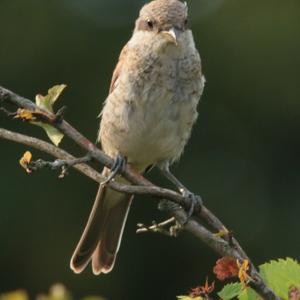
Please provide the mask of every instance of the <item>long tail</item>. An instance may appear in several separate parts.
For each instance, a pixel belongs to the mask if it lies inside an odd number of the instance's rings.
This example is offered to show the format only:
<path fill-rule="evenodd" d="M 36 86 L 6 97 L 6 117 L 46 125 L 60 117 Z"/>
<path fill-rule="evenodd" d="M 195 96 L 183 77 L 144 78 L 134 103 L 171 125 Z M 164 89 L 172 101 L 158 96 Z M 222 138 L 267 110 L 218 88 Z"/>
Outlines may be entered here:
<path fill-rule="evenodd" d="M 133 197 L 132 195 L 125 194 L 114 191 L 104 186 L 100 186 L 91 212 L 87 224 L 71 259 L 70 266 L 75 273 L 81 273 L 92 259 L 92 268 L 95 275 L 102 273 L 107 273 L 111 271 L 114 265 L 117 253 L 118 252 L 125 224 L 129 210 Z"/>

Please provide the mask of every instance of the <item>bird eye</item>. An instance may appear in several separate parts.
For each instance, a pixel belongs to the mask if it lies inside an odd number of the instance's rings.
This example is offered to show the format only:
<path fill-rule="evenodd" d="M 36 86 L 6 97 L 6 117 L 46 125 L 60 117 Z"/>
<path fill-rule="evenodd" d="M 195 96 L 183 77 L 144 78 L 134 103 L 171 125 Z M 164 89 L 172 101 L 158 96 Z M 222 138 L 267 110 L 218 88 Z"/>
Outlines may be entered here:
<path fill-rule="evenodd" d="M 152 29 L 153 29 L 154 24 L 152 23 L 154 22 L 149 19 L 146 20 L 146 21 L 149 28 Z"/>

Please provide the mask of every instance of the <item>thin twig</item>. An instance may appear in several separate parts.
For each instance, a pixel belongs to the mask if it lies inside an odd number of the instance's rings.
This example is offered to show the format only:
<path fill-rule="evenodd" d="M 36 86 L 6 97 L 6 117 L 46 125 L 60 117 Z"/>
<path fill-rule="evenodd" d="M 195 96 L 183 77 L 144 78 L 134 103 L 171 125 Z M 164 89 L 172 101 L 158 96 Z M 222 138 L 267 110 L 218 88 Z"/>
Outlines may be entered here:
<path fill-rule="evenodd" d="M 56 160 L 52 162 L 39 159 L 36 161 L 31 161 L 27 166 L 30 171 L 36 171 L 40 170 L 44 168 L 48 168 L 52 170 L 61 170 L 61 172 L 59 176 L 59 178 L 64 178 L 67 174 L 68 176 L 68 170 L 70 167 L 74 167 L 76 165 L 89 162 L 92 158 L 88 155 L 85 156 L 81 158 L 76 158 L 71 160 L 67 160 L 57 159 Z"/>
<path fill-rule="evenodd" d="M 151 226 L 147 226 L 141 223 L 137 224 L 138 228 L 135 233 L 149 233 L 147 232 L 160 233 L 169 236 L 173 237 L 177 237 L 180 230 L 184 229 L 183 228 L 180 224 L 177 223 L 175 218 L 173 217 L 159 223 L 153 221 Z"/>

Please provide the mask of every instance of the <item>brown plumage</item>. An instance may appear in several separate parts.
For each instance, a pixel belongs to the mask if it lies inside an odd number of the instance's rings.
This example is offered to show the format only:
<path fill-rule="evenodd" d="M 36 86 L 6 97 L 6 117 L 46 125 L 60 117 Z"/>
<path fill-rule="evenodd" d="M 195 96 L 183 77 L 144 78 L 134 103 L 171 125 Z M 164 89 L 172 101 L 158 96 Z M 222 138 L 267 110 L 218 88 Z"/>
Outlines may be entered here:
<path fill-rule="evenodd" d="M 143 172 L 149 165 L 155 165 L 161 168 L 168 168 L 171 163 L 180 157 L 189 138 L 192 127 L 197 118 L 198 114 L 196 109 L 204 86 L 204 79 L 202 75 L 200 58 L 194 44 L 192 33 L 187 27 L 187 6 L 178 0 L 155 0 L 144 6 L 141 10 L 132 36 L 121 52 L 118 63 L 113 73 L 109 94 L 106 100 L 101 116 L 99 138 L 103 151 L 113 158 L 120 154 L 127 158 L 127 162 L 139 172 Z M 86 227 L 71 259 L 71 267 L 76 273 L 80 273 L 92 259 L 93 274 L 107 273 L 113 268 L 117 252 L 119 248 L 124 226 L 133 196 L 111 190 L 105 186 L 100 186 L 95 202 Z M 110 171 L 105 168 L 103 174 L 108 177 Z M 121 177 L 117 176 L 115 180 L 125 182 Z"/>

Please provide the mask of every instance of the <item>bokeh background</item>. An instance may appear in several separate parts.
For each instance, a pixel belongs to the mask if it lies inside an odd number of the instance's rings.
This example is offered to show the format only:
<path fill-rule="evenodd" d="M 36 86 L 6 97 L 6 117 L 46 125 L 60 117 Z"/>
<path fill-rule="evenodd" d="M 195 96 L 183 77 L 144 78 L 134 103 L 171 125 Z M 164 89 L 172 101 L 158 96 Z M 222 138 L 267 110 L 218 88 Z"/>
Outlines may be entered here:
<path fill-rule="evenodd" d="M 296 0 L 252 0 L 188 0 L 192 26 L 197 46 L 201 54 L 207 85 L 199 108 L 200 116 L 182 160 L 172 170 L 190 189 L 201 195 L 206 203 L 233 231 L 255 263 L 260 264 L 268 260 L 288 256 L 300 259 L 300 239 L 299 232 L 300 200 L 300 2 Z M 28 147 L 0 140 L 1 173 L 0 180 L 0 292 L 22 288 L 27 289 L 32 296 L 45 291 L 55 282 L 61 282 L 71 290 L 76 298 L 86 295 L 101 295 L 109 299 L 175 299 L 175 295 L 186 293 L 189 288 L 204 282 L 206 275 L 213 279 L 211 270 L 218 257 L 200 241 L 186 233 L 175 239 L 157 235 L 135 235 L 137 222 L 149 223 L 154 219 L 165 218 L 156 209 L 156 201 L 138 196 L 131 210 L 116 265 L 112 273 L 98 277 L 92 275 L 89 269 L 80 275 L 73 274 L 69 268 L 69 260 L 87 218 L 97 188 L 96 184 L 73 171 L 65 180 L 59 180 L 56 173 L 46 170 L 28 177 L 17 162 Z M 68 107 L 66 118 L 90 139 L 95 140 L 98 126 L 97 117 L 107 93 L 112 72 L 121 48 L 130 36 L 139 8 L 146 1 L 136 0 L 51 0 L 0 0 L 0 84 L 31 99 L 38 93 L 45 93 L 53 84 L 66 83 L 69 87 L 59 102 Z M 45 134 L 38 128 L 11 120 L 1 113 L 0 126 L 46 139 Z M 83 153 L 72 143 L 65 139 L 61 146 L 78 155 Z M 160 185 L 170 186 L 155 170 L 149 177 Z M 36 151 L 32 151 L 35 158 L 50 158 Z"/>

